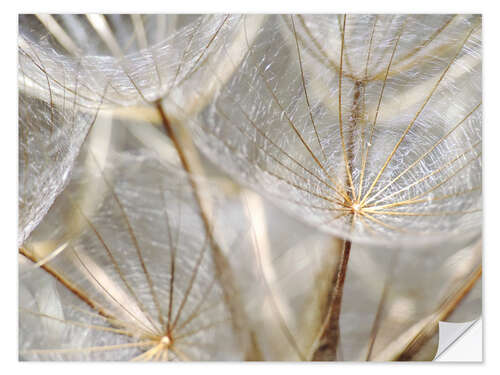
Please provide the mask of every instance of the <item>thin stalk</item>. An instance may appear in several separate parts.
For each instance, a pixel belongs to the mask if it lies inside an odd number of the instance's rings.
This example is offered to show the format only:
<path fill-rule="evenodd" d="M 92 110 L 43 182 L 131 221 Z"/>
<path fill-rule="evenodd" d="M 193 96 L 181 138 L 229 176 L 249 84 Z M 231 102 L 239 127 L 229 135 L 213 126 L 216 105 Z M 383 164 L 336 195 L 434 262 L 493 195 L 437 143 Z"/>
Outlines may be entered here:
<path fill-rule="evenodd" d="M 397 361 L 409 361 L 413 358 L 430 338 L 432 338 L 438 329 L 439 321 L 444 321 L 457 307 L 474 286 L 481 276 L 482 274 L 482 266 L 480 263 L 467 278 L 464 283 L 455 290 L 453 294 L 442 303 L 433 317 L 420 331 L 406 347 L 396 358 Z"/>
<path fill-rule="evenodd" d="M 345 239 L 336 275 L 332 281 L 332 287 L 330 290 L 328 298 L 330 306 L 320 332 L 319 344 L 313 354 L 313 361 L 332 361 L 337 360 L 337 354 L 340 338 L 340 327 L 339 323 L 344 285 L 352 242 Z M 352 181 L 352 172 L 351 174 L 353 159 L 354 131 L 358 125 L 358 121 L 362 118 L 361 113 L 361 96 L 364 89 L 364 84 L 360 81 L 356 81 L 354 88 L 352 109 L 349 123 L 350 127 L 350 132 L 347 138 L 347 145 L 343 144 L 347 174 L 345 185 L 351 185 L 350 198 L 352 202 L 356 201 L 356 193 Z M 354 222 L 356 215 L 352 213 L 351 226 L 354 226 Z M 349 205 L 349 201 L 345 200 L 344 204 Z"/>
<path fill-rule="evenodd" d="M 345 239 L 342 252 L 340 262 L 332 289 L 333 291 L 330 306 L 323 326 L 321 330 L 321 334 L 319 344 L 316 350 L 314 351 L 312 360 L 317 361 L 332 361 L 337 359 L 337 351 L 340 334 L 339 320 L 340 316 L 344 285 L 352 242 Z"/>
<path fill-rule="evenodd" d="M 54 270 L 50 266 L 43 264 L 39 266 L 42 269 L 63 285 L 78 298 L 103 317 L 109 320 L 113 320 L 113 317 L 106 312 L 94 301 L 82 292 L 75 286 L 67 280 L 60 274 Z M 23 256 L 30 261 L 36 265 L 40 260 L 21 247 L 20 247 L 18 251 Z"/>
<path fill-rule="evenodd" d="M 233 274 L 228 260 L 213 234 L 213 229 L 209 215 L 210 209 L 204 201 L 201 195 L 199 187 L 192 174 L 193 170 L 192 165 L 181 143 L 181 141 L 174 130 L 171 123 L 166 114 L 160 101 L 156 101 L 155 105 L 162 120 L 163 127 L 167 135 L 171 140 L 176 150 L 183 168 L 186 171 L 189 182 L 192 188 L 193 194 L 199 210 L 201 220 L 206 231 L 212 252 L 215 265 L 217 278 L 222 288 L 225 302 L 231 313 L 233 326 L 236 332 L 244 332 L 248 337 L 243 344 L 245 348 L 246 356 L 245 360 L 259 360 L 259 351 L 256 347 L 256 342 L 252 337 L 252 332 L 247 332 L 245 325 L 248 320 L 242 307 L 243 305 L 239 300 L 239 295 L 236 286 L 236 280 Z"/>

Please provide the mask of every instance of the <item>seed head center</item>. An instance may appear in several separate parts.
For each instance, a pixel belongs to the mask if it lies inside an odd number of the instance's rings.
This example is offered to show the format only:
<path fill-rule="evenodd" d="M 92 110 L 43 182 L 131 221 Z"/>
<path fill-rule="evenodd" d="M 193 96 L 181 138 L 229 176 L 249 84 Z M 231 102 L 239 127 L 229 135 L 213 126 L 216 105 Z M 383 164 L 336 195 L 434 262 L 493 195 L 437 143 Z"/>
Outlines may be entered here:
<path fill-rule="evenodd" d="M 161 338 L 160 343 L 165 346 L 169 346 L 171 342 L 171 339 L 167 336 L 165 336 Z"/>
<path fill-rule="evenodd" d="M 351 207 L 353 212 L 356 213 L 360 213 L 361 209 L 361 205 L 358 203 L 353 203 Z"/>

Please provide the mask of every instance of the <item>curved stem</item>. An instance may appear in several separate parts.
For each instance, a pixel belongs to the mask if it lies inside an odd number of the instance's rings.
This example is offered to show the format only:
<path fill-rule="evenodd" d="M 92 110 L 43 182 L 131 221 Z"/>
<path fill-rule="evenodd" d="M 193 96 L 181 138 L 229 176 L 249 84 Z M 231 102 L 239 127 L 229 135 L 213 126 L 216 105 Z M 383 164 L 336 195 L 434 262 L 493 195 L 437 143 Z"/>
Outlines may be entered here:
<path fill-rule="evenodd" d="M 203 225 L 207 234 L 215 265 L 217 278 L 222 288 L 226 305 L 230 311 L 234 328 L 237 333 L 243 332 L 242 337 L 247 336 L 243 340 L 243 344 L 248 360 L 259 360 L 255 356 L 259 351 L 255 347 L 255 343 L 251 338 L 251 333 L 245 325 L 248 320 L 243 309 L 243 303 L 240 302 L 235 279 L 228 260 L 222 249 L 213 235 L 213 227 L 209 218 L 211 210 L 209 206 L 205 204 L 201 194 L 200 189 L 192 174 L 193 170 L 192 166 L 179 138 L 173 128 L 171 123 L 166 114 L 160 101 L 156 101 L 156 107 L 161 117 L 163 126 L 168 136 L 171 140 L 177 152 L 182 166 L 187 174 L 188 180 L 192 188 L 194 198 L 197 204 Z"/>

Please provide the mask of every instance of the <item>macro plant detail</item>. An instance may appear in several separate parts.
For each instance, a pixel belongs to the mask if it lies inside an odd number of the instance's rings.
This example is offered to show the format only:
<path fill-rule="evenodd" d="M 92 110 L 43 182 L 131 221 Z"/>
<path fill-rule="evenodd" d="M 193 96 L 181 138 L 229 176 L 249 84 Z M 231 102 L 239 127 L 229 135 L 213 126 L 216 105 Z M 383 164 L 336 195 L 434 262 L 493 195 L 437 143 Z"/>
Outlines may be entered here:
<path fill-rule="evenodd" d="M 67 289 L 65 297 L 70 303 L 61 307 L 59 315 L 37 312 L 27 296 L 24 300 L 28 306 L 21 305 L 20 314 L 33 316 L 48 329 L 53 329 L 54 339 L 58 333 L 64 343 L 64 332 L 60 326 L 50 327 L 50 321 L 63 322 L 75 331 L 73 335 L 83 335 L 82 347 L 50 347 L 51 341 L 26 339 L 34 348 L 25 350 L 22 355 L 43 359 L 51 358 L 82 359 L 87 356 L 95 360 L 109 359 L 110 352 L 117 359 L 146 360 L 232 358 L 236 339 L 231 327 L 231 320 L 215 274 L 207 237 L 196 209 L 193 205 L 185 176 L 177 174 L 177 183 L 173 184 L 165 177 L 173 174 L 152 156 L 142 158 L 121 153 L 113 165 L 113 173 L 120 173 L 120 182 L 111 183 L 108 179 L 109 171 L 96 166 L 97 175 L 86 183 L 104 180 L 106 201 L 92 217 L 81 208 L 74 193 L 66 192 L 60 197 L 75 208 L 75 214 L 82 218 L 80 239 L 71 241 L 63 253 L 43 263 L 41 267 Z M 34 262 L 42 260 L 41 246 L 33 245 L 22 249 L 22 255 Z M 93 336 L 105 332 L 113 344 L 85 346 L 85 341 L 91 342 Z M 129 205 L 130 197 L 142 196 L 141 207 Z M 218 346 L 206 347 L 214 335 L 220 342 Z M 51 240 L 60 241 L 65 236 L 55 234 Z M 156 206 L 159 202 L 165 202 L 161 210 Z M 69 185 L 70 190 L 78 191 L 75 186 Z M 82 334 L 87 331 L 91 333 L 89 338 Z M 42 344 L 49 346 L 45 348 L 36 347 Z"/>
<path fill-rule="evenodd" d="M 272 194 L 288 209 L 335 234 L 357 239 L 387 237 L 391 240 L 412 236 L 416 238 L 441 237 L 461 230 L 477 232 L 477 218 L 480 213 L 480 148 L 481 142 L 480 21 L 477 17 L 457 16 L 278 16 L 248 48 L 247 56 L 226 85 L 222 85 L 212 106 L 193 127 L 202 148 L 216 160 L 223 154 L 222 163 L 237 176 L 244 175 L 245 181 Z M 326 46 L 319 46 L 319 35 L 331 35 Z M 239 149 L 230 148 L 236 144 L 243 144 Z"/>
<path fill-rule="evenodd" d="M 480 314 L 481 238 L 481 15 L 130 15 L 21 15 L 19 19 L 19 175 L 20 359 L 25 360 L 382 360 L 432 359 L 439 320 L 470 320 Z"/>

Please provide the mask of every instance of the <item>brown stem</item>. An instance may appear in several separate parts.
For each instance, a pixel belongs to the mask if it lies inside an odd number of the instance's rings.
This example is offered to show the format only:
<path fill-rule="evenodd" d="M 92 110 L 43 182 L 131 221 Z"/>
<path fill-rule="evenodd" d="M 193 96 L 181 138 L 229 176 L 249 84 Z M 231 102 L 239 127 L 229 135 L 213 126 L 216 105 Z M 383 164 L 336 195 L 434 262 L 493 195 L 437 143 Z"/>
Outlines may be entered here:
<path fill-rule="evenodd" d="M 324 274 L 318 276 L 318 280 L 325 283 L 314 287 L 323 289 L 326 294 L 325 298 L 322 301 L 319 312 L 319 316 L 324 320 L 328 313 L 331 303 L 333 296 L 334 285 L 336 284 L 337 277 L 344 245 L 344 241 L 341 239 L 336 237 L 332 237 L 334 244 L 332 247 L 332 251 L 335 253 L 331 255 L 335 260 L 325 266 L 328 267 L 328 275 L 322 275 Z"/>
<path fill-rule="evenodd" d="M 330 361 L 337 360 L 337 353 L 340 335 L 340 330 L 339 323 L 344 284 L 352 242 L 345 239 L 336 275 L 332 281 L 332 287 L 329 292 L 328 300 L 330 305 L 329 309 L 322 327 L 318 346 L 313 354 L 313 361 Z M 361 112 L 361 96 L 364 86 L 363 81 L 356 81 L 354 86 L 353 101 L 349 123 L 350 127 L 349 135 L 347 139 L 347 146 L 345 151 L 347 156 L 346 165 L 347 169 L 353 170 L 351 165 L 353 158 L 354 132 L 357 126 L 358 120 L 362 119 Z M 354 188 L 352 185 L 351 200 L 355 200 L 356 197 Z M 355 216 L 352 216 L 351 225 L 354 225 Z M 346 185 L 350 184 L 346 176 Z M 345 204 L 349 204 L 346 200 Z"/>
<path fill-rule="evenodd" d="M 243 304 L 239 299 L 235 278 L 233 274 L 228 260 L 221 248 L 214 237 L 211 222 L 207 213 L 208 208 L 204 203 L 200 194 L 200 190 L 192 174 L 193 171 L 185 151 L 164 110 L 160 101 L 156 101 L 156 107 L 161 117 L 163 126 L 168 136 L 171 140 L 176 150 L 183 168 L 187 173 L 187 177 L 192 188 L 193 194 L 199 209 L 200 217 L 203 223 L 213 253 L 213 257 L 216 269 L 216 275 L 222 288 L 226 305 L 229 308 L 232 318 L 233 327 L 238 334 L 243 333 L 242 337 L 247 336 L 242 344 L 246 351 L 246 360 L 260 360 L 260 352 L 256 346 L 256 341 L 251 332 L 247 332 L 245 324 L 247 321 L 246 314 L 242 308 Z"/>
<path fill-rule="evenodd" d="M 339 266 L 337 272 L 335 283 L 332 287 L 333 290 L 331 303 L 322 330 L 318 347 L 313 354 L 313 361 L 332 361 L 337 359 L 337 351 L 340 334 L 339 320 L 340 316 L 343 291 L 347 268 L 351 247 L 351 241 L 345 239 Z"/>
<path fill-rule="evenodd" d="M 437 331 L 439 321 L 444 321 L 456 308 L 473 287 L 482 274 L 482 265 L 480 264 L 467 278 L 463 284 L 458 287 L 450 297 L 444 300 L 434 315 L 434 318 L 429 321 L 399 355 L 396 360 L 401 361 L 409 361 Z"/>
<path fill-rule="evenodd" d="M 353 151 L 354 153 L 355 132 L 359 121 L 363 119 L 362 109 L 363 101 L 362 94 L 365 88 L 363 81 L 356 81 L 354 85 L 353 100 L 349 122 L 349 133 L 347 139 L 347 145 L 346 149 L 347 159 L 349 164 L 348 167 L 351 171 L 351 175 L 353 168 L 352 164 L 354 159 Z M 351 198 L 359 200 L 360 199 L 356 195 L 355 188 L 351 193 Z"/>
<path fill-rule="evenodd" d="M 75 286 L 56 271 L 47 265 L 41 265 L 40 268 L 44 270 L 76 296 L 78 298 L 85 303 L 92 309 L 94 310 L 100 315 L 109 320 L 113 320 L 114 318 L 106 312 L 87 296 Z M 19 253 L 27 259 L 36 264 L 40 260 L 31 254 L 23 248 L 19 248 Z"/>

